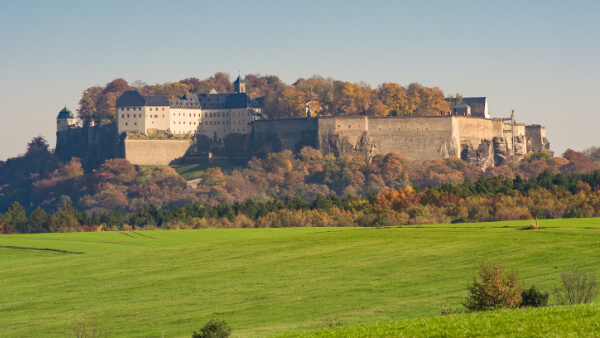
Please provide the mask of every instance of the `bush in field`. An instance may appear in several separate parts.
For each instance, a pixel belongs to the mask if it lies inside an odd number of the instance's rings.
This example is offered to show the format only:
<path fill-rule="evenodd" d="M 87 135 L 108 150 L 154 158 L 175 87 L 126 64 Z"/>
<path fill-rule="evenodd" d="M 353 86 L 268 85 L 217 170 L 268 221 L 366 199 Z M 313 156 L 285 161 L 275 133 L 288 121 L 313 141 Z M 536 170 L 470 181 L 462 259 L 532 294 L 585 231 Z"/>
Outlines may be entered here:
<path fill-rule="evenodd" d="M 585 303 L 591 303 L 598 293 L 598 288 L 596 280 L 596 275 L 589 272 L 573 269 L 575 270 L 564 271 L 560 273 L 561 280 L 561 284 L 555 288 L 556 303 L 560 305 L 569 305 Z"/>
<path fill-rule="evenodd" d="M 521 305 L 523 286 L 519 283 L 518 274 L 512 271 L 503 276 L 501 265 L 481 263 L 478 274 L 481 280 L 480 282 L 474 276 L 474 283 L 468 287 L 469 295 L 467 299 L 463 304 L 469 311 L 482 311 L 495 310 L 503 308 L 515 308 Z"/>
<path fill-rule="evenodd" d="M 201 329 L 199 333 L 195 332 L 193 333 L 192 338 L 225 338 L 231 336 L 231 329 L 224 320 L 212 319 L 204 325 Z"/>
<path fill-rule="evenodd" d="M 549 293 L 540 291 L 534 284 L 528 289 L 524 290 L 521 295 L 522 299 L 521 307 L 543 307 L 548 305 Z"/>

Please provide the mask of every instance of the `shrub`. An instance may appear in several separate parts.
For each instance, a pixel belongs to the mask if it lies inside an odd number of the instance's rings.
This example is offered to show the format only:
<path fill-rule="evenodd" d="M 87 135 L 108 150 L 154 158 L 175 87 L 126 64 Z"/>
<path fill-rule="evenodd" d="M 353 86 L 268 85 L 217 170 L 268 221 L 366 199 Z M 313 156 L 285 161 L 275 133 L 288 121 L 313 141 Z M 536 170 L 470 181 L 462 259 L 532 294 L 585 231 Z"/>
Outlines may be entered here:
<path fill-rule="evenodd" d="M 199 333 L 195 332 L 193 333 L 192 338 L 225 338 L 231 336 L 231 329 L 224 320 L 212 319 L 204 325 L 201 329 Z"/>
<path fill-rule="evenodd" d="M 524 290 L 521 295 L 522 299 L 521 307 L 543 307 L 548 305 L 549 293 L 547 292 L 541 292 L 534 284 L 528 289 Z"/>
<path fill-rule="evenodd" d="M 573 269 L 575 270 L 564 271 L 560 273 L 561 281 L 561 285 L 555 288 L 556 302 L 560 305 L 569 305 L 585 303 L 591 303 L 597 294 L 598 290 L 596 279 L 596 275 L 589 272 Z"/>
<path fill-rule="evenodd" d="M 518 274 L 512 271 L 504 276 L 502 276 L 502 266 L 495 264 L 488 265 L 481 262 L 478 274 L 481 279 L 480 283 L 475 276 L 473 284 L 468 287 L 469 295 L 467 299 L 463 304 L 469 311 L 480 311 L 495 310 L 503 308 L 516 308 L 521 304 L 522 300 L 521 295 L 523 288 L 518 279 Z"/>

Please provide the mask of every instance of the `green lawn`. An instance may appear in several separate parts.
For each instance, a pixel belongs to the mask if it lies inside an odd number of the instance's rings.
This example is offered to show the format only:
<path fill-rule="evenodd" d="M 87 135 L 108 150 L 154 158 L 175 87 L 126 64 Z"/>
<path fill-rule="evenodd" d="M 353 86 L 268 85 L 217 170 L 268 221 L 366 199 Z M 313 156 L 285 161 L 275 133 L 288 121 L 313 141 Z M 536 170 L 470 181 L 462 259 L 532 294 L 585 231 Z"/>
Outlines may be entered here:
<path fill-rule="evenodd" d="M 378 322 L 360 325 L 318 330 L 287 336 L 290 337 L 487 337 L 504 336 L 527 337 L 546 336 L 557 337 L 576 336 L 580 337 L 597 336 L 600 331 L 600 307 L 596 304 L 589 305 L 565 306 L 560 306 L 496 311 L 423 318 L 389 322 Z"/>
<path fill-rule="evenodd" d="M 136 337 L 189 336 L 211 318 L 226 319 L 236 336 L 295 334 L 331 325 L 353 326 L 381 321 L 393 326 L 395 322 L 438 315 L 442 306 L 457 308 L 466 296 L 466 286 L 472 279 L 482 259 L 492 260 L 517 271 L 527 287 L 534 283 L 542 290 L 549 290 L 557 283 L 559 271 L 576 267 L 600 272 L 600 219 L 540 220 L 541 230 L 519 230 L 531 221 L 383 228 L 320 228 L 185 230 L 19 235 L 0 235 L 2 286 L 0 290 L 0 331 L 3 337 L 63 336 L 76 317 L 82 315 L 97 323 L 110 336 Z M 426 319 L 436 321 L 445 321 L 452 316 Z"/>
<path fill-rule="evenodd" d="M 185 179 L 188 180 L 200 177 L 208 168 L 216 167 L 220 167 L 223 171 L 232 170 L 235 166 L 225 163 L 213 163 L 211 164 L 196 164 L 174 165 L 170 165 L 177 173 Z M 139 165 L 143 168 L 152 169 L 160 166 L 152 165 Z"/>

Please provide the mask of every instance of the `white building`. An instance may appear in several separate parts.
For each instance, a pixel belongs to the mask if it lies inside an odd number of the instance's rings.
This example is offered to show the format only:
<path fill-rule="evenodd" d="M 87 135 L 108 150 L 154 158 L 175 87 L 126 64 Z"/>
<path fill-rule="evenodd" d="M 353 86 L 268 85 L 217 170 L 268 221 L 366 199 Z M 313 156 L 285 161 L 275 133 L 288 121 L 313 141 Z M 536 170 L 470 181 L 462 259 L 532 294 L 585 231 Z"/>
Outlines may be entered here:
<path fill-rule="evenodd" d="M 190 136 L 197 134 L 207 135 L 213 142 L 221 143 L 224 137 L 232 133 L 248 134 L 251 130 L 251 122 L 261 118 L 260 107 L 256 101 L 250 99 L 245 92 L 245 86 L 239 77 L 234 83 L 234 93 L 220 94 L 213 90 L 208 94 L 188 94 L 179 99 L 168 99 L 163 96 L 143 96 L 136 91 L 128 91 L 122 94 L 116 101 L 116 122 L 119 134 L 126 132 L 150 135 L 162 131 L 175 135 Z"/>

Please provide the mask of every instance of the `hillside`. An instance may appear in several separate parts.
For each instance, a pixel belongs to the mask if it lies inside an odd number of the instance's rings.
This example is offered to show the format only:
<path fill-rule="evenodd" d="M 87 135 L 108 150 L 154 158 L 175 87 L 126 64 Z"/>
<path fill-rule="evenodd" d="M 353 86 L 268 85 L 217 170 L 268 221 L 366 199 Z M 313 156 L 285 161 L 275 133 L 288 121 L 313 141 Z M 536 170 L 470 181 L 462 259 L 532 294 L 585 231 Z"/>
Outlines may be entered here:
<path fill-rule="evenodd" d="M 435 317 L 420 319 L 414 319 L 391 322 L 383 322 L 371 323 L 355 326 L 316 330 L 296 335 L 288 335 L 288 337 L 413 337 L 417 336 L 440 337 L 462 337 L 519 336 L 596 336 L 600 330 L 600 305 L 585 305 L 519 309 L 455 315 L 446 317 Z"/>
<path fill-rule="evenodd" d="M 329 325 L 351 326 L 379 321 L 396 321 L 414 318 L 438 316 L 442 305 L 457 308 L 466 295 L 466 286 L 472 279 L 482 258 L 493 259 L 508 268 L 518 270 L 522 281 L 528 286 L 534 283 L 542 290 L 550 290 L 558 281 L 559 271 L 576 267 L 600 271 L 600 263 L 597 259 L 600 219 L 542 220 L 539 230 L 520 230 L 528 221 L 449 225 L 379 228 L 225 229 L 11 235 L 0 236 L 1 269 L 3 273 L 3 286 L 0 290 L 0 324 L 4 337 L 43 336 L 63 336 L 77 316 L 85 316 L 112 336 L 135 337 L 158 336 L 188 336 L 211 318 L 223 318 L 230 324 L 236 336 L 291 334 L 314 330 Z"/>

